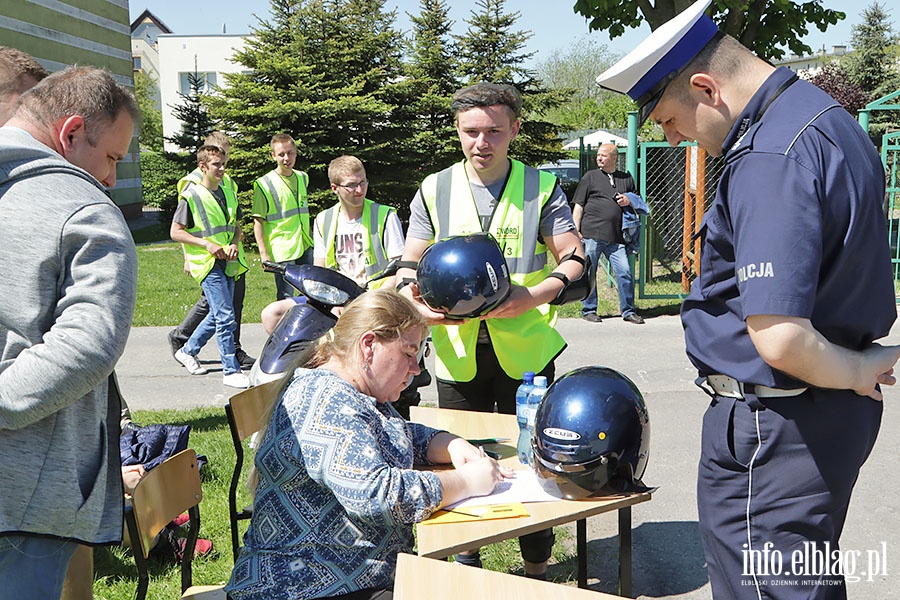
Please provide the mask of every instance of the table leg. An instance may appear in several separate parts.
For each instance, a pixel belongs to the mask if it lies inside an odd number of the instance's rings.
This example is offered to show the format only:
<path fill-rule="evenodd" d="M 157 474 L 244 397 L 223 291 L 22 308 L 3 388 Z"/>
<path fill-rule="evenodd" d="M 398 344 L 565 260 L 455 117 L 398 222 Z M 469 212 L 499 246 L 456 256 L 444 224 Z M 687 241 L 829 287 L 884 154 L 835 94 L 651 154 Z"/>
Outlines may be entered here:
<path fill-rule="evenodd" d="M 578 587 L 586 589 L 587 585 L 587 536 L 586 519 L 579 519 L 576 523 L 577 570 L 577 575 Z"/>
<path fill-rule="evenodd" d="M 618 509 L 619 545 L 619 586 L 618 595 L 625 597 L 632 598 L 632 537 L 631 514 L 631 506 Z"/>

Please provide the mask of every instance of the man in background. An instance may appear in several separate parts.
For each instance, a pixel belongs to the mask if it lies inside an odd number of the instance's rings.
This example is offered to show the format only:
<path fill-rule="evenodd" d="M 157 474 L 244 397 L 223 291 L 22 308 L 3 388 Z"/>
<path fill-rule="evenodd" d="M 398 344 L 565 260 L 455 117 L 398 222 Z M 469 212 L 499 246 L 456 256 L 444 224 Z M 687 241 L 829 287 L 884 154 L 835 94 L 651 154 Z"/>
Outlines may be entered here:
<path fill-rule="evenodd" d="M 584 243 L 586 255 L 591 259 L 592 281 L 596 279 L 598 262 L 601 253 L 607 258 L 616 278 L 620 312 L 623 320 L 636 324 L 643 324 L 644 320 L 636 311 L 634 299 L 634 282 L 623 236 L 623 212 L 632 209 L 627 193 L 636 191 L 634 181 L 630 174 L 617 170 L 618 149 L 615 144 L 609 143 L 598 147 L 596 161 L 599 168 L 587 172 L 578 184 L 574 197 L 573 218 Z M 583 303 L 582 318 L 590 322 L 602 322 L 597 314 L 598 296 L 595 286 Z"/>

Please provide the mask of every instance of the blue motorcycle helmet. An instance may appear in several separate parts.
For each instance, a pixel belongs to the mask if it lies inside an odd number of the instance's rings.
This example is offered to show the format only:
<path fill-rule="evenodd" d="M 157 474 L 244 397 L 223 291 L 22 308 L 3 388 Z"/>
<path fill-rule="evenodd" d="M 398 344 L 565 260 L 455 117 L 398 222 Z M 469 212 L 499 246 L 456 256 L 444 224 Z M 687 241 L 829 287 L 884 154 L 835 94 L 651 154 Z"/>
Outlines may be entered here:
<path fill-rule="evenodd" d="M 458 319 L 476 318 L 492 310 L 508 297 L 511 287 L 508 268 L 499 245 L 490 233 L 476 233 L 445 238 L 428 247 L 419 261 L 417 269 L 417 282 L 422 300 L 432 311 L 443 313 L 448 317 Z"/>
<path fill-rule="evenodd" d="M 648 491 L 641 481 L 648 462 L 650 434 L 648 411 L 641 394 L 632 381 L 617 371 L 604 367 L 590 366 L 574 370 L 554 381 L 545 394 L 536 414 L 532 440 L 533 468 L 544 489 L 553 494 L 557 488 L 567 500 L 584 498 L 605 490 L 611 493 Z"/>

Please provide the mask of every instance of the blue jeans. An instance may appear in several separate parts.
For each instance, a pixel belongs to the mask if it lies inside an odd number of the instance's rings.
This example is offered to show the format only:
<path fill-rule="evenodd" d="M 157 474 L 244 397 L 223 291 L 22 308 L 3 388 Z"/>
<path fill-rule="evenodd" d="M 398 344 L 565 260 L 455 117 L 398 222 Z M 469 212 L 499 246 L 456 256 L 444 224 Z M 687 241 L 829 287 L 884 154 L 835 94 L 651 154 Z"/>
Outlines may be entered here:
<path fill-rule="evenodd" d="M 297 294 L 293 286 L 286 282 L 283 276 L 276 272 L 274 275 L 276 287 L 276 299 L 280 300 L 293 297 Z M 313 251 L 313 247 L 309 247 L 298 259 L 277 263 L 283 265 L 312 265 L 314 261 Z"/>
<path fill-rule="evenodd" d="M 634 283 L 626 251 L 625 245 L 587 238 L 583 239 L 586 255 L 591 258 L 592 268 L 591 279 L 596 281 L 600 253 L 607 257 L 616 277 L 620 314 L 624 318 L 636 312 L 634 301 Z M 589 297 L 583 301 L 582 314 L 596 313 L 598 302 L 596 287 Z"/>
<path fill-rule="evenodd" d="M 201 285 L 209 306 L 209 313 L 197 327 L 183 347 L 184 352 L 194 357 L 215 333 L 223 368 L 223 373 L 226 375 L 240 371 L 240 365 L 235 356 L 235 342 L 234 338 L 235 320 L 233 305 L 234 279 L 226 275 L 223 268 L 217 264 L 202 281 Z"/>
<path fill-rule="evenodd" d="M 59 600 L 70 560 L 78 545 L 75 541 L 14 535 L 0 538 L 0 589 L 4 598 L 27 598 L 37 600 Z"/>

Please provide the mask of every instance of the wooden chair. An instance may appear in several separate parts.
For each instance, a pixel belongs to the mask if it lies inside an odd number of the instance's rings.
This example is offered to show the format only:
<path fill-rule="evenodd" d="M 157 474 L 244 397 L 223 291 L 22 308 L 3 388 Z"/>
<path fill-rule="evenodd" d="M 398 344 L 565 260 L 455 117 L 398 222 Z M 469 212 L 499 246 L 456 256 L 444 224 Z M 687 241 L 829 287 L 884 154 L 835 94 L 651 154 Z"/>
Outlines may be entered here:
<path fill-rule="evenodd" d="M 253 510 L 251 505 L 239 509 L 237 505 L 237 493 L 244 465 L 244 447 L 243 442 L 266 425 L 262 420 L 277 397 L 281 384 L 280 379 L 257 386 L 252 387 L 233 396 L 225 408 L 235 453 L 235 465 L 229 489 L 229 515 L 231 530 L 233 558 L 237 560 L 240 546 L 239 521 L 251 519 Z"/>
<path fill-rule="evenodd" d="M 203 497 L 196 454 L 194 450 L 187 449 L 171 457 L 146 474 L 138 483 L 133 493 L 131 506 L 126 508 L 125 519 L 138 572 L 137 600 L 145 600 L 149 581 L 148 555 L 162 529 L 177 516 L 187 511 L 190 517 L 188 534 L 181 564 L 183 598 L 211 600 L 218 598 L 225 599 L 224 590 L 219 586 L 202 586 L 192 587 L 192 560 L 200 526 L 199 503 Z"/>

